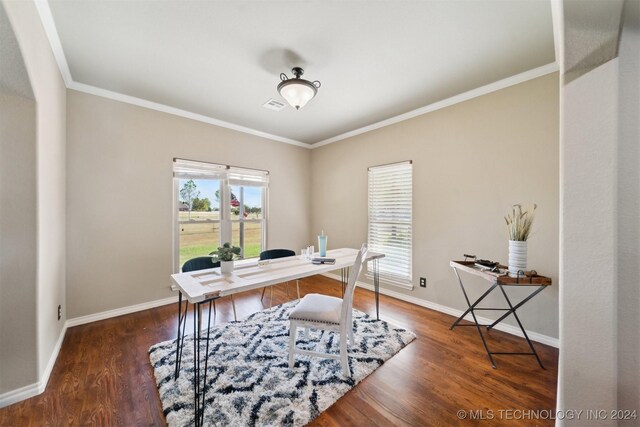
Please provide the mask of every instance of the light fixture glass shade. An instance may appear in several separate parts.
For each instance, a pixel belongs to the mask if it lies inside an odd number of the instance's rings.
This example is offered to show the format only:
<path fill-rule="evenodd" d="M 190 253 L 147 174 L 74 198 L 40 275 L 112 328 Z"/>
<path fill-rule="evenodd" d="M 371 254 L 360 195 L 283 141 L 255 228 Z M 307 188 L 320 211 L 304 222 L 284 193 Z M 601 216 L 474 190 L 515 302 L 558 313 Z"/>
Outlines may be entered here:
<path fill-rule="evenodd" d="M 281 95 L 290 105 L 298 110 L 306 105 L 317 93 L 317 88 L 309 81 L 297 78 L 293 78 L 282 82 L 278 85 L 278 90 Z"/>

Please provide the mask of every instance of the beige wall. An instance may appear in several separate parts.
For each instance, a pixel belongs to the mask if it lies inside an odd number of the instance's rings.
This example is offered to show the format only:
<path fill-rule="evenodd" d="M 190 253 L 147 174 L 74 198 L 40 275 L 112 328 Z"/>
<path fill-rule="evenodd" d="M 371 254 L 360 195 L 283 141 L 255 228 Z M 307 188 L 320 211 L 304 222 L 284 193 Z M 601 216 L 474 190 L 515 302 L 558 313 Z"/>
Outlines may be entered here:
<path fill-rule="evenodd" d="M 640 109 L 640 3 L 634 0 L 613 2 L 604 0 L 585 3 L 577 0 L 564 1 L 564 48 L 584 67 L 579 78 L 564 75 L 561 91 L 562 110 L 561 167 L 562 198 L 561 203 L 561 275 L 563 286 L 560 296 L 560 331 L 561 341 L 558 382 L 558 409 L 597 408 L 604 410 L 640 408 L 640 337 L 637 328 L 640 323 L 640 291 L 638 285 L 638 275 L 640 271 L 640 182 L 638 168 L 639 163 Z M 565 420 L 557 425 L 595 426 L 624 425 L 610 418 L 606 420 L 576 421 Z M 600 21 L 604 15 L 615 16 L 614 37 L 607 31 L 584 24 Z M 614 43 L 614 57 L 604 56 L 601 47 Z"/>
<path fill-rule="evenodd" d="M 31 208 L 37 211 L 36 227 L 37 251 L 31 253 L 30 261 L 36 264 L 37 286 L 34 304 L 37 327 L 37 366 L 38 380 L 42 379 L 47 367 L 51 367 L 52 359 L 65 319 L 57 320 L 57 308 L 65 300 L 65 199 L 66 89 L 55 60 L 34 3 L 30 1 L 4 1 L 4 5 L 22 54 L 36 103 L 36 149 L 33 160 L 35 167 L 36 184 L 35 201 Z M 29 307 L 21 307 L 25 315 L 32 315 L 30 302 Z M 26 186 L 24 193 L 33 191 L 32 187 Z M 15 185 L 23 185 L 16 180 Z M 17 317 L 14 322 L 22 322 Z"/>
<path fill-rule="evenodd" d="M 312 203 L 311 240 L 322 228 L 329 235 L 329 247 L 351 246 L 356 247 L 367 240 L 367 167 L 404 160 L 413 160 L 413 225 L 413 291 L 405 291 L 395 287 L 386 287 L 424 300 L 461 310 L 465 308 L 463 296 L 448 264 L 450 259 L 460 259 L 465 252 L 506 263 L 508 239 L 503 217 L 514 203 L 538 203 L 538 209 L 533 234 L 529 242 L 529 267 L 553 278 L 555 284 L 518 311 L 527 329 L 552 337 L 558 337 L 558 300 L 559 134 L 558 75 L 552 74 L 399 123 L 312 150 Z M 468 278 L 468 291 L 478 296 L 487 286 Z M 420 276 L 427 277 L 427 289 L 419 288 L 418 281 Z M 505 304 L 498 295 L 486 305 Z M 525 295 L 515 290 L 514 295 Z"/>
<path fill-rule="evenodd" d="M 9 391 L 37 381 L 36 346 L 36 271 L 35 254 L 37 249 L 36 230 L 36 184 L 35 161 L 36 144 L 35 125 L 36 117 L 34 100 L 0 93 L 0 315 L 0 395 Z"/>
<path fill-rule="evenodd" d="M 563 250 L 561 258 L 561 275 L 563 286 L 561 294 L 560 329 L 562 343 L 559 365 L 559 409 L 588 408 L 616 409 L 616 314 L 615 221 L 614 216 L 616 200 L 615 186 L 617 94 L 615 89 L 618 70 L 618 60 L 614 59 L 564 85 L 562 89 L 563 106 L 562 183 L 563 188 L 561 241 Z M 617 425 L 614 421 L 609 421 L 607 425 Z"/>
<path fill-rule="evenodd" d="M 619 82 L 618 86 L 619 142 L 617 171 L 618 199 L 617 225 L 619 238 L 617 255 L 619 268 L 618 275 L 618 319 L 618 379 L 617 404 L 619 408 L 640 408 L 640 335 L 637 330 L 640 320 L 640 288 L 637 281 L 640 276 L 640 133 L 640 57 L 640 1 L 626 1 L 619 51 Z"/>
<path fill-rule="evenodd" d="M 300 248 L 306 243 L 309 227 L 309 185 L 310 151 L 306 149 L 107 99 L 69 90 L 68 95 L 67 206 L 67 239 L 68 243 L 67 286 L 68 317 L 72 318 L 176 295 L 169 290 L 169 276 L 172 272 L 173 195 L 172 178 L 172 161 L 174 157 L 270 170 L 268 247 Z"/>

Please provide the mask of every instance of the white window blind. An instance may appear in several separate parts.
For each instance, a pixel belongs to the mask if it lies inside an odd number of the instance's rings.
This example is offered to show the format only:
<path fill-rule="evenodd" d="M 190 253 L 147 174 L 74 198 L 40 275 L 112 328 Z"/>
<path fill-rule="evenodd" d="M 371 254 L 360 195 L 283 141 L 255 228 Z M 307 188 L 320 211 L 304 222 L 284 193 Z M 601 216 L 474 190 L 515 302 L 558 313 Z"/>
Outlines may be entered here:
<path fill-rule="evenodd" d="M 394 164 L 370 167 L 368 173 L 368 246 L 370 251 L 384 253 L 385 257 L 380 260 L 379 265 L 380 276 L 382 280 L 405 285 L 410 284 L 412 279 L 412 161 L 407 161 Z"/>
<path fill-rule="evenodd" d="M 267 171 L 241 168 L 231 166 L 229 169 L 229 184 L 232 185 L 251 186 L 266 187 L 268 184 L 268 179 L 269 175 Z"/>
<path fill-rule="evenodd" d="M 255 186 L 262 187 L 266 187 L 268 183 L 269 172 L 261 170 L 242 168 L 220 164 L 209 163 L 180 159 L 174 159 L 174 177 L 182 179 L 228 179 L 229 185 Z"/>
<path fill-rule="evenodd" d="M 227 172 L 227 166 L 218 164 L 199 162 L 181 159 L 174 159 L 174 165 L 173 169 L 174 173 L 174 177 L 181 179 L 225 179 Z"/>

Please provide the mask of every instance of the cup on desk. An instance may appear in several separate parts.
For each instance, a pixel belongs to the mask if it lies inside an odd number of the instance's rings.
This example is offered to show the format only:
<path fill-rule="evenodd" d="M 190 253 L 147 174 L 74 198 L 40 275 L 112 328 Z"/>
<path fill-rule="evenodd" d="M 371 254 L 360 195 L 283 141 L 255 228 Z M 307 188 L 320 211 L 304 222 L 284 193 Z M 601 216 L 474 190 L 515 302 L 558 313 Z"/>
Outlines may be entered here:
<path fill-rule="evenodd" d="M 320 257 L 324 257 L 326 256 L 327 244 L 327 235 L 319 235 L 318 238 L 319 251 L 319 255 Z"/>

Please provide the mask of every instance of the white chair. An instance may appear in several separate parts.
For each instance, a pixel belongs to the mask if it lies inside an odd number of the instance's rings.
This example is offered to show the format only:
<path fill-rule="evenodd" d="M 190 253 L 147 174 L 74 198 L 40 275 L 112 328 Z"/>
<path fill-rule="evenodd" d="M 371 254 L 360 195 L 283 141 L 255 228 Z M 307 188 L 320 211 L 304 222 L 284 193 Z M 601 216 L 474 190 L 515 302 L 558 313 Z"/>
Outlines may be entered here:
<path fill-rule="evenodd" d="M 353 332 L 352 313 L 353 298 L 356 281 L 361 271 L 367 252 L 366 244 L 363 244 L 349 273 L 349 280 L 345 290 L 343 299 L 319 294 L 306 294 L 289 314 L 290 323 L 289 340 L 289 369 L 293 368 L 296 354 L 336 359 L 340 361 L 343 373 L 347 376 L 351 376 L 348 360 L 348 339 L 352 346 L 354 342 Z M 334 331 L 339 333 L 339 355 L 301 349 L 296 347 L 296 336 L 298 327 L 303 328 L 303 335 L 307 337 L 307 328 L 321 329 L 327 331 Z"/>

